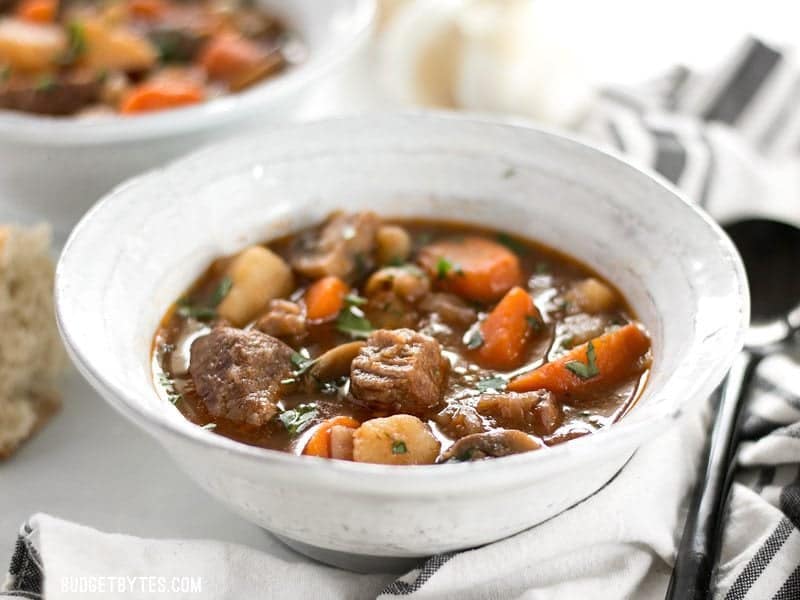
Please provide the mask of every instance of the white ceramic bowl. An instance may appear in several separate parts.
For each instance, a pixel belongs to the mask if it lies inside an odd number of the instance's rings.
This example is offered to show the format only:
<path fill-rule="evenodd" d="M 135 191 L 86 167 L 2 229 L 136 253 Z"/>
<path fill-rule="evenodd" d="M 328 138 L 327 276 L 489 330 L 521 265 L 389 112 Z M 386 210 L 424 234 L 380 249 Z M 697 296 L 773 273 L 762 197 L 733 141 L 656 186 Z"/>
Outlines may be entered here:
<path fill-rule="evenodd" d="M 97 199 L 125 179 L 196 149 L 206 142 L 265 127 L 290 117 L 313 88 L 344 64 L 369 37 L 375 10 L 374 0 L 258 0 L 260 4 L 282 17 L 307 47 L 308 57 L 304 62 L 246 91 L 196 106 L 135 117 L 115 117 L 99 119 L 52 118 L 0 110 L 0 205 L 4 218 L 26 222 L 45 219 L 53 223 L 57 235 L 65 238 L 72 226 Z"/>
<path fill-rule="evenodd" d="M 79 369 L 111 404 L 150 433 L 202 487 L 240 514 L 321 559 L 358 568 L 369 566 L 365 557 L 412 557 L 480 545 L 513 534 L 556 514 L 597 490 L 622 467 L 639 445 L 669 428 L 687 404 L 701 402 L 719 383 L 741 343 L 749 312 L 746 281 L 738 255 L 719 227 L 660 180 L 594 148 L 536 129 L 436 115 L 421 114 L 338 119 L 313 123 L 219 145 L 128 183 L 97 204 L 76 227 L 61 257 L 56 278 L 57 314 L 63 337 Z M 651 333 L 655 360 L 649 383 L 638 405 L 618 425 L 550 449 L 483 462 L 402 468 L 301 457 L 242 445 L 189 423 L 154 391 L 150 368 L 151 338 L 165 310 L 213 258 L 319 221 L 333 209 L 372 209 L 386 215 L 429 216 L 474 222 L 531 237 L 582 259 L 620 286 Z"/>

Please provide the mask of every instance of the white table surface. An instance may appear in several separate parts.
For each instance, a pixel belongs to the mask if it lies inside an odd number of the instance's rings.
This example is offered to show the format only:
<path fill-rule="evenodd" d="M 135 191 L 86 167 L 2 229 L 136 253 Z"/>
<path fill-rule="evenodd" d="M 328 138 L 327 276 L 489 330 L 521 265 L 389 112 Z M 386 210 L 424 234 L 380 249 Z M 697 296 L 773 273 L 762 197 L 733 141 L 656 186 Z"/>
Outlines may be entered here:
<path fill-rule="evenodd" d="M 292 560 L 306 560 L 286 548 L 266 532 L 225 509 L 194 485 L 177 467 L 159 445 L 109 407 L 73 370 L 63 378 L 64 410 L 10 461 L 0 465 L 0 571 L 4 570 L 13 549 L 15 536 L 21 524 L 35 512 L 45 512 L 103 530 L 152 537 L 206 538 L 241 543 Z M 593 17 L 576 20 L 574 33 L 587 39 L 586 46 L 605 66 L 604 77 L 635 82 L 676 60 L 706 66 L 723 56 L 730 45 L 740 39 L 746 30 L 772 33 L 771 38 L 784 41 L 795 33 L 796 18 L 788 18 L 786 1 L 767 0 L 746 8 L 735 2 L 677 0 L 660 4 L 666 14 L 650 15 L 652 4 L 631 0 L 612 0 L 602 3 L 581 3 L 582 9 L 598 13 Z M 368 57 L 343 77 L 333 82 L 302 114 L 307 117 L 387 106 L 363 76 Z M 710 30 L 706 23 L 720 13 L 728 15 Z M 649 29 L 631 26 L 634 22 L 651 24 Z M 602 46 L 602 40 L 614 39 L 614 43 Z"/>

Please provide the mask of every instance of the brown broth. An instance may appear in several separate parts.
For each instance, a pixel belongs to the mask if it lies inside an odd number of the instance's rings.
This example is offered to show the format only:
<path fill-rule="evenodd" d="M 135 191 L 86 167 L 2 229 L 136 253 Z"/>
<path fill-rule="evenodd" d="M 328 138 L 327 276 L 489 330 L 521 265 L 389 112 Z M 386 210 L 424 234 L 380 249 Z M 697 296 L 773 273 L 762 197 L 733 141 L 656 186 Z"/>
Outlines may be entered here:
<path fill-rule="evenodd" d="M 530 345 L 524 366 L 511 372 L 500 372 L 482 368 L 472 360 L 472 352 L 465 347 L 464 336 L 468 328 L 445 327 L 427 315 L 416 318 L 412 328 L 436 338 L 451 362 L 452 368 L 443 404 L 474 406 L 480 394 L 477 386 L 480 381 L 499 375 L 506 376 L 529 370 L 562 354 L 570 343 L 561 330 L 572 309 L 562 301 L 564 293 L 573 282 L 592 276 L 612 288 L 619 298 L 616 309 L 601 316 L 611 327 L 635 321 L 635 315 L 618 289 L 587 266 L 561 252 L 524 238 L 504 234 L 491 229 L 461 223 L 413 219 L 384 221 L 403 226 L 411 235 L 414 243 L 411 262 L 421 246 L 433 241 L 467 235 L 476 235 L 502 242 L 519 256 L 527 287 L 543 317 L 547 333 Z M 313 430 L 312 426 L 293 438 L 277 418 L 267 426 L 255 429 L 211 417 L 203 401 L 194 390 L 191 378 L 186 371 L 189 361 L 189 340 L 210 330 L 210 325 L 179 316 L 176 304 L 167 312 L 154 338 L 152 367 L 157 389 L 167 402 L 174 394 L 168 393 L 169 381 L 180 398 L 175 405 L 187 419 L 199 425 L 214 423 L 216 433 L 247 444 L 300 454 Z M 563 422 L 551 435 L 540 436 L 545 445 L 554 445 L 611 425 L 629 411 L 642 391 L 648 372 L 645 368 L 641 375 L 632 376 L 614 388 L 581 400 L 580 405 L 563 404 Z M 347 400 L 347 383 L 339 387 L 313 393 L 290 393 L 281 400 L 280 407 L 285 410 L 304 403 L 316 402 L 318 414 L 316 421 L 339 415 L 352 416 L 360 422 L 379 416 Z M 352 341 L 350 337 L 340 333 L 331 322 L 311 327 L 309 336 L 296 351 L 304 350 L 312 358 L 339 344 Z M 210 298 L 231 258 L 226 257 L 215 261 L 184 296 L 195 301 Z M 295 240 L 302 232 L 265 243 L 269 249 L 288 260 Z M 444 449 L 454 441 L 439 426 L 430 414 L 427 421 Z M 301 299 L 310 281 L 299 277 L 292 299 Z M 482 318 L 493 305 L 476 305 Z M 490 419 L 483 417 L 485 430 L 496 427 Z"/>

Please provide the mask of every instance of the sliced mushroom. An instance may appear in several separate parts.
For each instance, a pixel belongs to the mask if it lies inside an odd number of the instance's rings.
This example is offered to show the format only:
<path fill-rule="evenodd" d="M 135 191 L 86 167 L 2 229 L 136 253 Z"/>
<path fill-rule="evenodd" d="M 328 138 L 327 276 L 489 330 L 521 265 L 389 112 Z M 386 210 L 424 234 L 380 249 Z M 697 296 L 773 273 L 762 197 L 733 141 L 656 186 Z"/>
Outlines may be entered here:
<path fill-rule="evenodd" d="M 422 299 L 430 290 L 430 281 L 425 273 L 416 266 L 410 265 L 406 267 L 385 267 L 374 272 L 367 281 L 365 288 L 365 293 L 368 298 L 384 292 L 392 292 L 401 299 L 412 303 Z"/>
<path fill-rule="evenodd" d="M 536 450 L 542 445 L 532 437 L 519 430 L 495 430 L 488 432 L 469 435 L 457 441 L 442 454 L 438 462 L 445 462 L 449 460 L 462 461 L 468 461 L 494 457 L 499 457 Z"/>
<path fill-rule="evenodd" d="M 353 360 L 358 354 L 366 342 L 361 341 L 354 341 L 334 347 L 320 356 L 309 371 L 310 375 L 319 381 L 331 381 L 350 374 L 351 364 Z"/>

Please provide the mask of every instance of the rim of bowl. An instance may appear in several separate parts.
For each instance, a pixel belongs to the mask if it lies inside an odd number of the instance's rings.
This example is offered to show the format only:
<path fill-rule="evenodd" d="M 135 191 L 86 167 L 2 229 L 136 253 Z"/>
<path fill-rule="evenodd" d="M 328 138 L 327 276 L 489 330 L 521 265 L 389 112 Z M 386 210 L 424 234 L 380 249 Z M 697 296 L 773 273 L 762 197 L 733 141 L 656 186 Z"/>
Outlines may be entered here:
<path fill-rule="evenodd" d="M 375 0 L 348 0 L 354 4 L 352 17 L 347 20 L 348 32 L 337 36 L 337 43 L 273 78 L 267 79 L 250 89 L 220 97 L 198 105 L 130 117 L 116 115 L 108 119 L 86 120 L 36 115 L 15 111 L 0 111 L 0 140 L 38 143 L 50 146 L 80 146 L 154 139 L 204 131 L 257 114 L 265 105 L 283 98 L 315 80 L 319 79 L 352 56 L 370 36 L 377 12 Z"/>
<path fill-rule="evenodd" d="M 647 419 L 634 422 L 623 419 L 590 435 L 538 451 L 512 455 L 491 460 L 448 464 L 401 466 L 349 462 L 299 455 L 248 445 L 205 430 L 189 422 L 177 422 L 141 408 L 135 395 L 109 382 L 84 359 L 63 318 L 59 280 L 63 278 L 63 257 L 67 256 L 73 243 L 91 223 L 94 213 L 101 211 L 108 200 L 150 179 L 160 177 L 162 172 L 216 153 L 241 141 L 234 139 L 204 148 L 158 169 L 139 175 L 118 186 L 92 207 L 75 227 L 64 247 L 55 275 L 56 320 L 68 352 L 77 368 L 117 410 L 155 437 L 152 427 L 209 451 L 236 455 L 247 460 L 299 467 L 317 475 L 332 475 L 325 480 L 328 486 L 354 488 L 390 496 L 420 495 L 412 484 L 424 482 L 428 491 L 450 489 L 454 479 L 460 480 L 463 476 L 494 472 L 495 476 L 484 491 L 508 487 L 520 482 L 519 473 L 535 469 L 539 478 L 562 468 L 563 462 L 591 456 L 593 447 L 601 442 L 609 450 L 630 447 L 632 439 L 643 441 L 664 433 L 669 423 L 682 416 L 685 398 L 707 398 L 723 379 L 735 357 L 741 350 L 749 320 L 749 291 L 743 263 L 733 243 L 718 223 L 697 205 L 691 202 L 670 182 L 650 169 L 636 165 L 615 151 L 599 147 L 577 136 L 517 117 L 501 118 L 486 115 L 422 109 L 360 116 L 345 115 L 301 123 L 279 125 L 262 136 L 280 135 L 287 131 L 295 133 L 329 122 L 350 122 L 363 128 L 365 119 L 379 122 L 411 120 L 447 121 L 514 129 L 557 138 L 620 163 L 641 175 L 655 180 L 670 192 L 669 199 L 680 210 L 687 210 L 706 224 L 727 256 L 738 290 L 736 312 L 739 316 L 732 342 L 725 352 L 717 352 L 713 366 L 701 377 L 688 380 L 681 391 L 684 400 L 660 404 Z M 384 487 L 387 481 L 394 481 L 401 472 L 405 486 Z M 664 387 L 668 386 L 675 376 L 671 374 Z"/>

